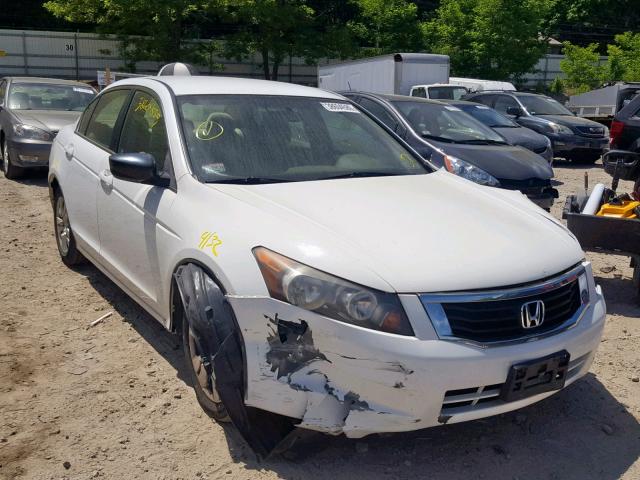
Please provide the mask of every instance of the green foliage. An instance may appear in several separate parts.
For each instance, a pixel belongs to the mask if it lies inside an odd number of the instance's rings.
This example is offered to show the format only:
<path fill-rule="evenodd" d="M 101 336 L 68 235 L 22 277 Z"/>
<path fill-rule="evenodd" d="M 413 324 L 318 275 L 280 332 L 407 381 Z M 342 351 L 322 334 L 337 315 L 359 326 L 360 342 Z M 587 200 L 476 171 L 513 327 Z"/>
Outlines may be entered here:
<path fill-rule="evenodd" d="M 607 65 L 609 80 L 620 80 L 629 82 L 640 81 L 640 33 L 626 32 L 615 36 L 615 44 L 608 45 L 607 50 L 609 57 Z"/>
<path fill-rule="evenodd" d="M 553 81 L 549 85 L 548 89 L 551 94 L 558 95 L 563 94 L 565 89 L 565 85 L 563 81 L 560 77 L 555 77 Z"/>
<path fill-rule="evenodd" d="M 440 7 L 435 11 L 435 16 L 424 24 L 424 32 L 427 44 L 433 52 L 450 55 L 453 72 L 457 75 L 494 79 L 516 78 L 532 70 L 546 51 L 546 42 L 539 35 L 556 0 L 442 0 Z"/>
<path fill-rule="evenodd" d="M 583 93 L 599 86 L 606 77 L 606 67 L 601 65 L 599 61 L 598 45 L 593 43 L 585 47 L 580 47 L 569 42 L 564 42 L 564 51 L 565 57 L 560 63 L 560 67 L 566 77 L 565 84 L 574 93 Z"/>
<path fill-rule="evenodd" d="M 300 0 L 229 0 L 226 4 L 226 14 L 228 19 L 237 26 L 237 31 L 227 38 L 225 54 L 228 58 L 247 58 L 258 52 L 262 59 L 262 66 L 265 78 L 277 80 L 280 67 L 290 55 L 304 58 L 308 63 L 324 56 L 343 56 L 353 47 L 353 41 L 344 23 L 338 22 L 339 13 L 335 3 L 344 3 L 337 1 L 315 2 Z"/>
<path fill-rule="evenodd" d="M 361 45 L 365 47 L 366 55 L 376 55 L 388 53 L 407 51 L 421 51 L 423 47 L 423 35 L 418 16 L 418 8 L 414 3 L 410 3 L 405 0 L 356 0 L 356 4 L 360 11 L 356 18 L 349 23 L 349 28 Z"/>
<path fill-rule="evenodd" d="M 96 24 L 101 32 L 118 34 L 122 42 L 121 50 L 128 64 L 135 64 L 136 60 L 145 59 L 169 62 L 189 58 L 193 52 L 189 47 L 182 44 L 181 40 L 188 32 L 189 20 L 204 9 L 204 0 L 200 3 L 188 0 L 155 0 L 151 2 L 144 0 L 48 0 L 43 6 L 55 16 L 73 22 Z"/>

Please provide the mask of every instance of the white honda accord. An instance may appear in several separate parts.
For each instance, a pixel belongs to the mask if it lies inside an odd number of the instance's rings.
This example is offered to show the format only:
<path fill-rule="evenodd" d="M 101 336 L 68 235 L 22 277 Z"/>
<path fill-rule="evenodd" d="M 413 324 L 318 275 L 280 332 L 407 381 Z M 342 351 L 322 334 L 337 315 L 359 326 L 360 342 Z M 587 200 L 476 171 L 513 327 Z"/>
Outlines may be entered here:
<path fill-rule="evenodd" d="M 168 329 L 182 336 L 186 362 L 198 401 L 216 420 L 231 420 L 258 455 L 265 455 L 296 427 L 357 438 L 373 433 L 407 431 L 494 415 L 540 401 L 587 373 L 602 335 L 606 305 L 578 242 L 560 223 L 519 193 L 479 186 L 431 166 L 379 122 L 354 108 L 344 97 L 316 89 L 267 81 L 205 77 L 150 77 L 119 81 L 102 92 L 88 107 L 76 125 L 62 129 L 55 139 L 50 160 L 49 182 L 59 253 L 68 266 L 87 258 Z"/>

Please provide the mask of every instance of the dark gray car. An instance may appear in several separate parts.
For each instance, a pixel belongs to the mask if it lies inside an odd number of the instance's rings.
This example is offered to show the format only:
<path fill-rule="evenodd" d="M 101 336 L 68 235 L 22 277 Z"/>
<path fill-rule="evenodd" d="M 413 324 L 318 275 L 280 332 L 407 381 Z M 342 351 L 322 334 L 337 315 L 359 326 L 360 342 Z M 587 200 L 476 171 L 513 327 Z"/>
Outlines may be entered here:
<path fill-rule="evenodd" d="M 83 83 L 65 80 L 30 77 L 5 77 L 0 82 L 0 149 L 5 177 L 10 179 L 19 178 L 27 168 L 44 167 L 48 165 L 51 142 L 61 127 L 75 122 L 81 113 L 96 94 L 93 88 Z"/>
<path fill-rule="evenodd" d="M 559 192 L 551 186 L 553 170 L 545 159 L 522 147 L 510 145 L 498 134 L 458 108 L 443 102 L 403 96 L 375 94 L 360 92 L 340 92 L 370 113 L 395 132 L 424 157 L 439 167 L 443 167 L 450 172 L 480 184 L 490 186 L 520 191 L 542 208 L 550 209 Z"/>
<path fill-rule="evenodd" d="M 553 98 L 537 94 L 522 92 L 481 92 L 469 95 L 464 99 L 484 104 L 513 119 L 519 124 L 547 136 L 551 140 L 555 156 L 582 163 L 594 163 L 602 154 L 608 145 L 608 129 L 603 125 L 584 118 L 577 117 Z"/>
<path fill-rule="evenodd" d="M 459 108 L 496 132 L 506 139 L 509 144 L 523 147 L 538 154 L 551 164 L 553 160 L 553 151 L 550 139 L 530 129 L 520 125 L 491 108 L 485 105 L 468 101 L 455 100 L 446 102 Z"/>

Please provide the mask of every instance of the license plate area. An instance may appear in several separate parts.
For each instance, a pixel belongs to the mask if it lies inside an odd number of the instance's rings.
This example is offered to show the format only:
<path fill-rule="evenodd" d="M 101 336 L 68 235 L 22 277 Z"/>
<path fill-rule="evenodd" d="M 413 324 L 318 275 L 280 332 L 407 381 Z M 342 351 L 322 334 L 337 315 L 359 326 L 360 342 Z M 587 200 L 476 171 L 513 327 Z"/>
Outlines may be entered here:
<path fill-rule="evenodd" d="M 515 401 L 546 392 L 558 390 L 564 387 L 569 366 L 570 354 L 564 350 L 543 358 L 537 359 L 511 366 L 507 379 L 501 390 L 500 397 L 503 401 L 508 402 Z"/>

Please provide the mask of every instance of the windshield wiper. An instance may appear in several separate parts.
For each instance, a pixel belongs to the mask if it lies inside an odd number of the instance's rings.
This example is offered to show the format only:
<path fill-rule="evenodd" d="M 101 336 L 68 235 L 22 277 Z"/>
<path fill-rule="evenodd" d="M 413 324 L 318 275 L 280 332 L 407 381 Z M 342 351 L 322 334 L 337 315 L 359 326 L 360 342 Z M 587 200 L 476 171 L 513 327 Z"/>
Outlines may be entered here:
<path fill-rule="evenodd" d="M 507 145 L 508 143 L 503 141 L 499 141 L 488 139 L 470 139 L 468 140 L 464 140 L 456 141 L 455 143 L 463 144 L 478 145 Z"/>
<path fill-rule="evenodd" d="M 423 138 L 431 139 L 448 143 L 454 143 L 454 140 L 450 139 L 451 138 L 437 136 L 429 134 L 423 134 L 425 133 L 419 135 Z"/>
<path fill-rule="evenodd" d="M 210 180 L 205 183 L 218 184 L 231 184 L 252 185 L 274 183 L 279 183 L 292 182 L 296 180 L 280 178 L 260 177 L 239 177 L 235 178 L 228 178 L 217 180 Z"/>
<path fill-rule="evenodd" d="M 329 176 L 317 178 L 317 180 L 327 180 L 347 178 L 370 177 L 393 176 L 403 175 L 407 173 L 375 171 L 353 171 L 350 172 Z"/>

